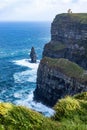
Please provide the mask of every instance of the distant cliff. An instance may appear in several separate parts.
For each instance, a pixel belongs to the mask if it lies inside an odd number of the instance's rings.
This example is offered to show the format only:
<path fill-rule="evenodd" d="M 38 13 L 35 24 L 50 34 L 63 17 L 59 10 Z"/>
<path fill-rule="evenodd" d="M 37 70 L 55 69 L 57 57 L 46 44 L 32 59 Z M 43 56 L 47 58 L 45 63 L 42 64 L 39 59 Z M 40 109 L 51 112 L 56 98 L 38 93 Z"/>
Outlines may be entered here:
<path fill-rule="evenodd" d="M 53 58 L 66 58 L 70 60 L 75 62 L 86 69 L 87 69 L 87 15 L 86 13 L 84 14 L 61 14 L 56 16 L 52 24 L 51 31 L 51 42 L 45 45 L 43 53 L 43 57 L 45 56 Z"/>
<path fill-rule="evenodd" d="M 74 14 L 61 14 L 56 16 L 52 24 L 51 31 L 51 40 L 54 41 L 60 41 L 67 44 L 67 43 L 72 44 L 78 43 L 79 44 L 81 42 L 86 40 L 87 38 L 87 16 L 86 12 L 85 14 L 76 14 L 72 13 Z"/>
<path fill-rule="evenodd" d="M 46 104 L 50 106 L 53 106 L 57 101 L 59 99 L 67 95 L 73 95 L 80 92 L 87 91 L 87 71 L 84 69 L 87 69 L 87 14 L 75 14 L 71 13 L 73 14 L 60 14 L 56 16 L 52 24 L 51 29 L 51 41 L 47 44 L 45 45 L 43 53 L 43 58 L 40 63 L 38 70 L 37 77 L 37 85 L 36 89 L 34 93 L 34 99 L 37 100 L 41 101 Z"/>

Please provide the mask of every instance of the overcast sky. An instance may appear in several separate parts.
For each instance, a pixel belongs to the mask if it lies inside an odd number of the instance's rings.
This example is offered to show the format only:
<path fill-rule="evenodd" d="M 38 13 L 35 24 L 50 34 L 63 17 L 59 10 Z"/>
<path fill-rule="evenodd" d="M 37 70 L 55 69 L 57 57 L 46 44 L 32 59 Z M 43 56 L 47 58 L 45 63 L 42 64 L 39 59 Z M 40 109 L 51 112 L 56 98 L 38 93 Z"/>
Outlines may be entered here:
<path fill-rule="evenodd" d="M 52 21 L 56 14 L 62 13 L 66 13 L 69 8 L 73 9 L 72 10 L 72 12 L 83 12 L 87 13 L 87 0 L 0 0 L 0 21 Z"/>

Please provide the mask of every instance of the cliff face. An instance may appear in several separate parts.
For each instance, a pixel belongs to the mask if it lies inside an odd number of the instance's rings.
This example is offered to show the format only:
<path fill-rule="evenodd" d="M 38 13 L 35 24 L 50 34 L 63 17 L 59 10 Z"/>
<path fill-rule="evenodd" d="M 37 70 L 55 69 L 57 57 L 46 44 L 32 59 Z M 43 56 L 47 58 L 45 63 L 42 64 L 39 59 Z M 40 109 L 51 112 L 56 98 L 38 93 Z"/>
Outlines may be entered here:
<path fill-rule="evenodd" d="M 51 31 L 51 40 L 54 41 L 60 41 L 67 44 L 67 43 L 71 44 L 81 42 L 84 40 L 85 41 L 87 37 L 87 14 L 59 14 L 61 15 L 57 15 L 52 24 Z"/>
<path fill-rule="evenodd" d="M 67 95 L 73 95 L 77 93 L 84 92 L 82 91 L 87 91 L 87 74 L 85 70 L 84 70 L 76 64 L 69 61 L 69 60 L 61 58 L 59 59 L 54 59 L 45 57 L 45 58 L 42 59 L 40 63 L 37 75 L 37 87 L 34 93 L 35 97 L 36 100 L 41 101 L 45 104 L 49 105 L 50 106 L 54 106 L 58 99 L 65 97 Z"/>
<path fill-rule="evenodd" d="M 57 101 L 59 99 L 67 95 L 73 95 L 80 92 L 85 91 L 87 91 L 87 72 L 84 70 L 87 69 L 87 14 L 59 14 L 61 15 L 57 15 L 52 24 L 51 31 L 51 41 L 47 44 L 45 45 L 43 53 L 43 58 L 40 63 L 38 70 L 37 77 L 37 85 L 36 89 L 34 93 L 34 99 L 37 100 L 41 101 L 46 104 L 50 106 L 53 106 Z"/>
<path fill-rule="evenodd" d="M 55 58 L 66 58 L 70 60 L 75 62 L 86 69 L 87 69 L 87 14 L 59 14 L 61 15 L 57 15 L 54 20 L 52 24 L 51 31 L 51 42 L 45 45 L 43 54 L 43 58 L 45 56 Z"/>

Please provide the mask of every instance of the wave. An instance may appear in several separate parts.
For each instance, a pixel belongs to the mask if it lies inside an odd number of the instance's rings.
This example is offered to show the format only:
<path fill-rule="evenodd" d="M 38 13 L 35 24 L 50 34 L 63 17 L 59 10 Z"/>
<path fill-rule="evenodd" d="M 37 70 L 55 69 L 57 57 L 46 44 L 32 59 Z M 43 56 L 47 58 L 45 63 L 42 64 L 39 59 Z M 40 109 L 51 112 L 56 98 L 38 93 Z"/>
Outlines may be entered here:
<path fill-rule="evenodd" d="M 36 63 L 32 63 L 31 64 L 30 59 L 23 59 L 21 60 L 12 61 L 17 65 L 23 66 L 33 69 L 37 69 L 39 64 L 39 60 L 38 59 Z"/>
<path fill-rule="evenodd" d="M 39 61 L 36 62 L 38 63 L 32 63 L 28 62 L 31 60 L 25 59 L 21 59 L 23 60 L 20 60 L 12 61 L 17 65 L 28 67 L 28 70 L 20 72 L 15 73 L 13 76 L 16 83 L 20 83 L 29 82 L 34 82 L 35 84 L 36 80 L 37 70 L 38 69 Z"/>
<path fill-rule="evenodd" d="M 36 80 L 36 75 L 37 71 L 36 73 L 37 70 L 28 70 L 24 71 L 16 73 L 13 75 L 15 83 L 19 83 L 30 82 L 34 82 L 35 84 Z"/>
<path fill-rule="evenodd" d="M 30 108 L 43 114 L 46 116 L 48 116 L 48 117 L 54 114 L 54 110 L 44 105 L 40 102 L 35 102 L 33 99 L 33 92 L 35 89 L 36 88 L 32 86 L 32 83 L 31 86 L 32 87 L 22 88 L 18 91 L 16 89 L 16 91 L 13 95 L 15 100 L 14 101 L 15 104 L 25 106 Z M 39 61 L 36 62 L 38 63 L 30 63 L 30 60 L 28 59 L 21 59 L 23 60 L 19 60 L 13 61 L 13 63 L 20 66 L 24 66 L 27 67 L 27 70 L 25 71 L 15 73 L 14 76 L 15 83 L 21 84 L 24 83 L 29 82 L 36 83 L 37 69 L 38 69 Z"/>
<path fill-rule="evenodd" d="M 41 37 L 37 39 L 45 41 L 50 41 L 50 37 Z"/>

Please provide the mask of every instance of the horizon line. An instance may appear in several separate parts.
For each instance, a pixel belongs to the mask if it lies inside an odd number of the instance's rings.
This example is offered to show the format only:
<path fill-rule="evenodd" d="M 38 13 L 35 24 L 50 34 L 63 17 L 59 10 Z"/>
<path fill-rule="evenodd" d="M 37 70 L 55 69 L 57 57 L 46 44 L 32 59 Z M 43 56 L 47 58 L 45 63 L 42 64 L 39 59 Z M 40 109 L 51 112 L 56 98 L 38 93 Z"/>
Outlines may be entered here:
<path fill-rule="evenodd" d="M 0 23 L 3 22 L 53 22 L 51 20 L 47 21 L 43 21 L 45 20 L 41 21 L 43 20 L 39 21 L 32 21 L 34 20 L 30 21 L 32 20 L 28 21 L 24 21 L 20 20 L 22 21 L 0 21 Z"/>

